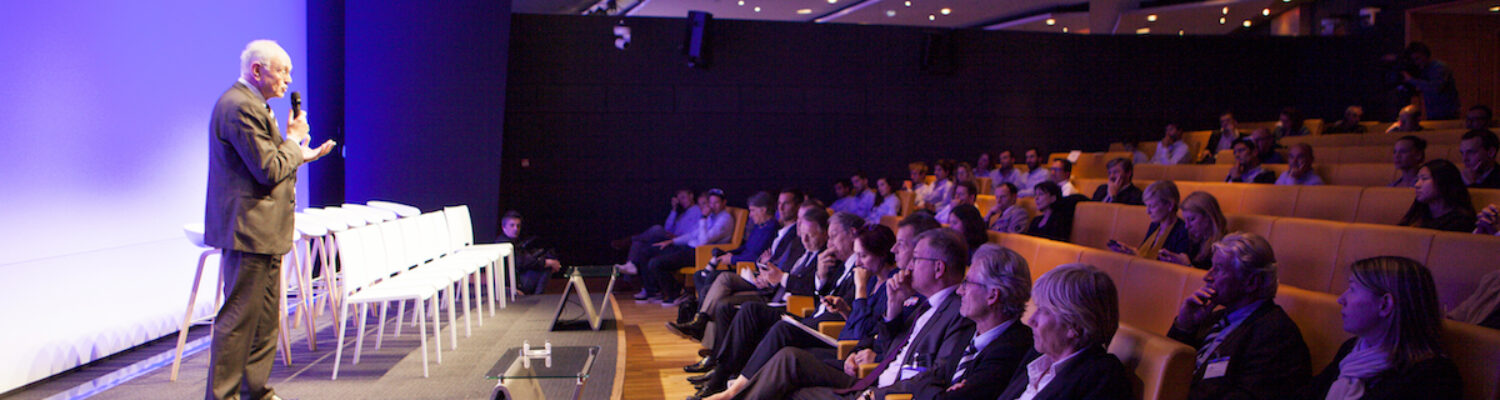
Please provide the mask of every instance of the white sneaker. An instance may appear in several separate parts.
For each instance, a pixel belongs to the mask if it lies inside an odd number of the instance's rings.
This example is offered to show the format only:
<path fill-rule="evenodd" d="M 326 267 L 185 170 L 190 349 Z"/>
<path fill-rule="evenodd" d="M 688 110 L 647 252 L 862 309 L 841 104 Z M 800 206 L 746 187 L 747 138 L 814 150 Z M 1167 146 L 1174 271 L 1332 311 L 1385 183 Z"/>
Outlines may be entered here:
<path fill-rule="evenodd" d="M 621 273 L 627 275 L 637 275 L 638 271 L 637 267 L 632 262 L 628 262 L 623 264 L 618 264 L 614 267 Z"/>

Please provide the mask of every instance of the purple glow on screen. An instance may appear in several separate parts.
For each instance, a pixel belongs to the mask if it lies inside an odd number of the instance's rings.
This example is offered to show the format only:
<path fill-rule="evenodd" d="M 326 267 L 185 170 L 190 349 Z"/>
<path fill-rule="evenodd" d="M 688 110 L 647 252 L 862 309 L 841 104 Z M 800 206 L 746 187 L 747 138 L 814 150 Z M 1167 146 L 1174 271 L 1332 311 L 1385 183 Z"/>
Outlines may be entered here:
<path fill-rule="evenodd" d="M 293 90 L 302 90 L 309 103 L 317 101 L 317 93 L 307 93 L 305 1 L 224 2 L 212 1 L 57 1 L 8 3 L 6 22 L 0 29 L 0 113 L 4 131 L 0 136 L 0 183 L 0 269 L 27 261 L 166 240 L 182 240 L 181 224 L 201 221 L 206 183 L 207 124 L 213 101 L 237 79 L 239 51 L 252 39 L 275 39 L 293 56 Z M 270 101 L 283 125 L 288 114 L 286 98 Z M 306 197 L 306 178 L 299 180 L 299 197 Z M 318 142 L 325 136 L 313 133 Z"/>

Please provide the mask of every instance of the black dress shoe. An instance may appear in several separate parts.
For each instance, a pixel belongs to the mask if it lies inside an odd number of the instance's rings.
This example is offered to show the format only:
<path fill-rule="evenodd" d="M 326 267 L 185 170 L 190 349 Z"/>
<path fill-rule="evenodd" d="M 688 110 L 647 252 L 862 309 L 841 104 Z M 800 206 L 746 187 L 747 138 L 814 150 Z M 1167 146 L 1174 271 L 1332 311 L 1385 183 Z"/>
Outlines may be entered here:
<path fill-rule="evenodd" d="M 697 363 L 683 367 L 683 371 L 690 373 L 705 373 L 711 370 L 716 366 L 716 362 L 710 357 L 705 357 Z"/>
<path fill-rule="evenodd" d="M 688 399 L 702 399 L 724 391 L 727 389 L 727 384 L 719 380 L 715 379 L 708 382 L 696 393 Z"/>
<path fill-rule="evenodd" d="M 712 349 L 703 348 L 699 348 L 697 355 L 701 357 L 705 357 L 709 356 L 714 353 Z"/>
<path fill-rule="evenodd" d="M 685 379 L 691 383 L 695 384 L 695 386 L 701 386 L 705 382 L 707 382 L 713 379 L 716 373 L 716 369 L 711 369 L 705 373 L 700 375 L 691 376 Z"/>

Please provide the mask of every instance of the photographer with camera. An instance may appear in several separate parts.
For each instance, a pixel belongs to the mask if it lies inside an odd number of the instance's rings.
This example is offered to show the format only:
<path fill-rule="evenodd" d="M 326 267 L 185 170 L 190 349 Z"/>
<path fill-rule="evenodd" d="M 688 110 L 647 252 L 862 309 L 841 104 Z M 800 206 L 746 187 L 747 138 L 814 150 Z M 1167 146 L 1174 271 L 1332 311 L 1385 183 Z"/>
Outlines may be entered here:
<path fill-rule="evenodd" d="M 1400 77 L 1393 77 L 1397 81 L 1396 92 L 1401 104 L 1407 104 L 1412 96 L 1418 95 L 1422 97 L 1423 114 L 1429 120 L 1446 120 L 1459 118 L 1459 106 L 1458 93 L 1451 69 L 1444 63 L 1433 59 L 1430 48 L 1421 42 L 1413 42 L 1406 47 L 1401 57 L 1394 59 L 1393 71 Z M 1389 61 L 1393 56 L 1387 56 Z"/>

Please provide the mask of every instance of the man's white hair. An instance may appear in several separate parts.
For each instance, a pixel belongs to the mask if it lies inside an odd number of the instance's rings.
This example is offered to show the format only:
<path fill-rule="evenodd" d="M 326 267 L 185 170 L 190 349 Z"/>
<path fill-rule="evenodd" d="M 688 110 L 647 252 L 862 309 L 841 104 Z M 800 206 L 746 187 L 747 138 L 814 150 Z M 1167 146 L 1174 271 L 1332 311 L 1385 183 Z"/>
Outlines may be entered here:
<path fill-rule="evenodd" d="M 241 65 L 241 76 L 250 77 L 253 65 L 258 64 L 269 67 L 271 60 L 279 58 L 290 65 L 290 58 L 287 52 L 273 40 L 263 39 L 250 42 L 242 52 L 240 57 Z"/>

